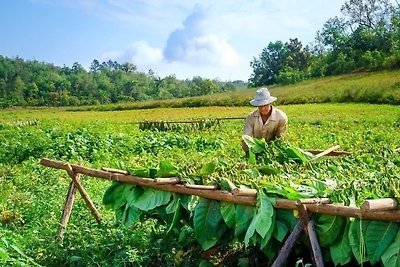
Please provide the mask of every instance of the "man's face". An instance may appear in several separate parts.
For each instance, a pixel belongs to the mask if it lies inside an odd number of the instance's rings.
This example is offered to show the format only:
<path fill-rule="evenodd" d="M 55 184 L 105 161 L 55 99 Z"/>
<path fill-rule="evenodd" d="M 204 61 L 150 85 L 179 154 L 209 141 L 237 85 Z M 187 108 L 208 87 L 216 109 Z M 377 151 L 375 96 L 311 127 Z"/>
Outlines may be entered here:
<path fill-rule="evenodd" d="M 270 113 L 271 105 L 269 104 L 266 105 L 258 107 L 258 109 L 261 115 L 268 115 L 269 111 Z"/>

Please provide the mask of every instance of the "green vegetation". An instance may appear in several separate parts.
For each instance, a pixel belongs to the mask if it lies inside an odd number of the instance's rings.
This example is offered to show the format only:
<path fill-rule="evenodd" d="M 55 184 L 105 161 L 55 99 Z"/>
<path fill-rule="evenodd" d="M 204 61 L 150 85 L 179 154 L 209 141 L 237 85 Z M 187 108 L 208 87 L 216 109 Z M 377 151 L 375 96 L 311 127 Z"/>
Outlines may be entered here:
<path fill-rule="evenodd" d="M 58 67 L 38 61 L 25 61 L 20 58 L 11 59 L 0 55 L 0 107 L 17 106 L 65 106 L 96 105 L 110 103 L 141 101 L 151 99 L 169 99 L 211 94 L 224 91 L 230 91 L 247 86 L 243 81 L 224 82 L 197 77 L 183 81 L 179 80 L 173 75 L 161 78 L 150 71 L 146 74 L 136 70 L 136 66 L 130 63 L 120 64 L 114 61 L 100 63 L 96 60 L 93 61 L 89 72 L 76 62 L 72 67 Z"/>
<path fill-rule="evenodd" d="M 284 86 L 276 85 L 269 87 L 271 94 L 278 97 L 277 104 L 296 104 L 319 103 L 364 103 L 387 104 L 400 104 L 400 70 L 393 71 L 369 72 L 362 73 L 341 75 L 316 79 L 300 82 L 294 85 L 286 85 Z M 145 109 L 173 107 L 192 107 L 215 106 L 248 106 L 250 100 L 254 97 L 255 89 L 244 89 L 236 91 L 219 93 L 210 95 L 187 98 L 155 101 L 145 101 L 137 103 L 114 104 L 97 106 L 82 107 L 70 108 L 69 110 L 81 111 L 88 110 L 95 110 L 99 111 Z M 228 114 L 227 117 L 233 117 Z"/>
<path fill-rule="evenodd" d="M 324 24 L 321 30 L 317 32 L 315 43 L 305 47 L 296 37 L 285 43 L 281 41 L 271 42 L 262 51 L 258 58 L 254 58 L 251 63 L 253 71 L 248 84 L 252 87 L 275 84 L 292 84 L 311 78 L 328 76 L 349 73 L 355 71 L 366 70 L 370 71 L 386 69 L 400 68 L 400 34 L 399 30 L 400 24 L 400 5 L 396 0 L 396 5 L 388 0 L 346 0 L 341 9 L 344 17 L 336 17 L 328 19 Z"/>
<path fill-rule="evenodd" d="M 231 264 L 246 263 L 266 263 L 273 256 L 260 251 L 259 237 L 266 237 L 254 221 L 255 232 L 245 240 L 249 216 L 239 219 L 247 226 L 240 231 L 228 225 L 236 225 L 224 211 L 222 219 L 229 227 L 222 227 L 216 244 L 211 231 L 209 238 L 197 240 L 209 222 L 201 216 L 208 208 L 217 212 L 218 203 L 201 200 L 193 214 L 197 225 L 182 220 L 189 214 L 183 205 L 187 201 L 176 196 L 169 199 L 182 203 L 181 220 L 170 211 L 179 206 L 166 202 L 165 197 L 157 211 L 167 210 L 165 218 L 152 211 L 152 207 L 139 205 L 142 214 L 135 222 L 131 219 L 129 228 L 115 221 L 115 215 L 110 200 L 102 204 L 110 182 L 83 176 L 82 182 L 104 218 L 103 225 L 97 225 L 81 198 L 77 197 L 62 247 L 55 239 L 65 197 L 70 180 L 65 172 L 39 166 L 39 158 L 46 157 L 76 163 L 95 168 L 112 167 L 132 171 L 155 169 L 163 169 L 161 177 L 173 171 L 189 183 L 216 184 L 222 176 L 235 184 L 254 188 L 263 187 L 268 198 L 273 186 L 279 197 L 296 198 L 308 195 L 327 196 L 334 202 L 359 205 L 364 199 L 386 197 L 399 197 L 400 154 L 399 147 L 400 111 L 398 106 L 361 104 L 309 104 L 280 106 L 289 116 L 289 130 L 286 142 L 292 146 L 304 149 L 323 149 L 338 144 L 353 155 L 337 158 L 326 157 L 302 164 L 289 161 L 270 161 L 260 154 L 253 163 L 246 160 L 240 146 L 243 121 L 221 121 L 219 125 L 200 130 L 180 132 L 179 128 L 165 131 L 140 130 L 136 122 L 144 120 L 187 120 L 192 118 L 243 117 L 251 111 L 251 107 L 225 107 L 158 109 L 92 112 L 72 112 L 61 109 L 18 110 L 12 109 L 0 111 L 0 179 L 0 265 L 18 265 L 69 266 L 196 265 L 205 260 L 215 263 Z M 374 263 L 390 266 L 398 246 L 395 240 L 398 224 L 361 221 L 352 221 L 316 216 L 319 234 L 325 236 L 324 253 L 331 254 L 332 260 L 352 266 L 367 259 Z M 280 231 L 271 236 L 271 253 L 279 247 L 279 240 L 288 232 Z M 279 218 L 274 222 L 285 222 L 286 215 L 262 209 L 258 211 Z M 295 262 L 307 248 L 300 243 L 290 262 Z M 381 241 L 370 239 L 377 236 L 368 234 L 384 229 L 388 233 Z M 349 245 L 353 256 L 341 253 L 339 243 Z M 332 233 L 347 233 L 348 240 L 341 239 Z M 230 241 L 224 238 L 236 232 L 239 238 Z M 367 237 L 365 250 L 360 244 L 360 236 Z M 218 246 L 207 253 L 201 250 L 214 244 Z M 291 229 L 291 224 L 284 223 L 280 229 Z M 261 195 L 263 203 L 268 207 L 268 199 Z M 175 220 L 175 227 L 169 228 Z M 141 201 L 148 205 L 152 202 Z"/>

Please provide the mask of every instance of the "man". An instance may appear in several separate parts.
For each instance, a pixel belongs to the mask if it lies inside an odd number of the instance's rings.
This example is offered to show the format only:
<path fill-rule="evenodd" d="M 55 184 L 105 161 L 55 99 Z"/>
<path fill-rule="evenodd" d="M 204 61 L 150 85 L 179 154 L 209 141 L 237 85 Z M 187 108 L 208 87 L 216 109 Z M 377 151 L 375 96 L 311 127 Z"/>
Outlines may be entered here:
<path fill-rule="evenodd" d="M 263 138 L 267 141 L 270 141 L 280 137 L 286 132 L 287 128 L 288 119 L 286 114 L 282 111 L 272 106 L 272 104 L 277 98 L 270 95 L 270 93 L 267 88 L 262 88 L 256 91 L 255 99 L 250 101 L 250 105 L 254 106 L 259 108 L 247 116 L 245 121 L 243 134 L 251 136 L 259 139 Z M 242 140 L 242 146 L 247 155 L 249 149 L 246 144 Z"/>

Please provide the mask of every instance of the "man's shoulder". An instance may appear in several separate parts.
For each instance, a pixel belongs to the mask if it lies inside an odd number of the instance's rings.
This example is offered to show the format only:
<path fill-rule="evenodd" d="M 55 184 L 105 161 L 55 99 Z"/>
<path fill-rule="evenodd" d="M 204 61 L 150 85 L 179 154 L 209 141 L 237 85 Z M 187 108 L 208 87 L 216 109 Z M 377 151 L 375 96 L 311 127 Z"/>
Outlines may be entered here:
<path fill-rule="evenodd" d="M 274 107 L 276 117 L 279 119 L 288 120 L 288 118 L 285 112 L 279 109 Z"/>
<path fill-rule="evenodd" d="M 252 117 L 259 117 L 260 115 L 258 110 L 255 110 L 251 112 L 247 115 L 247 118 Z"/>

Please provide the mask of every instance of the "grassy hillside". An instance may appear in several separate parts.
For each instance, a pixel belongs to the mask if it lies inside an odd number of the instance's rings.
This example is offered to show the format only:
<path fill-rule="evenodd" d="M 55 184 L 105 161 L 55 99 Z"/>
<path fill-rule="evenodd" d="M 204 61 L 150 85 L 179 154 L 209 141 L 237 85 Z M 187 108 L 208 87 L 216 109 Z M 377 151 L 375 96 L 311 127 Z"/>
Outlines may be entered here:
<path fill-rule="evenodd" d="M 272 94 L 278 97 L 277 105 L 293 104 L 316 103 L 346 103 L 350 102 L 359 103 L 390 104 L 400 104 L 400 70 L 389 71 L 366 73 L 360 73 L 343 75 L 305 81 L 294 85 L 282 86 L 273 86 L 269 87 Z M 250 101 L 254 95 L 255 88 L 197 97 L 167 100 L 161 101 L 150 101 L 131 103 L 74 108 L 69 110 L 117 110 L 144 109 L 160 107 L 189 107 L 212 106 L 248 106 Z"/>

